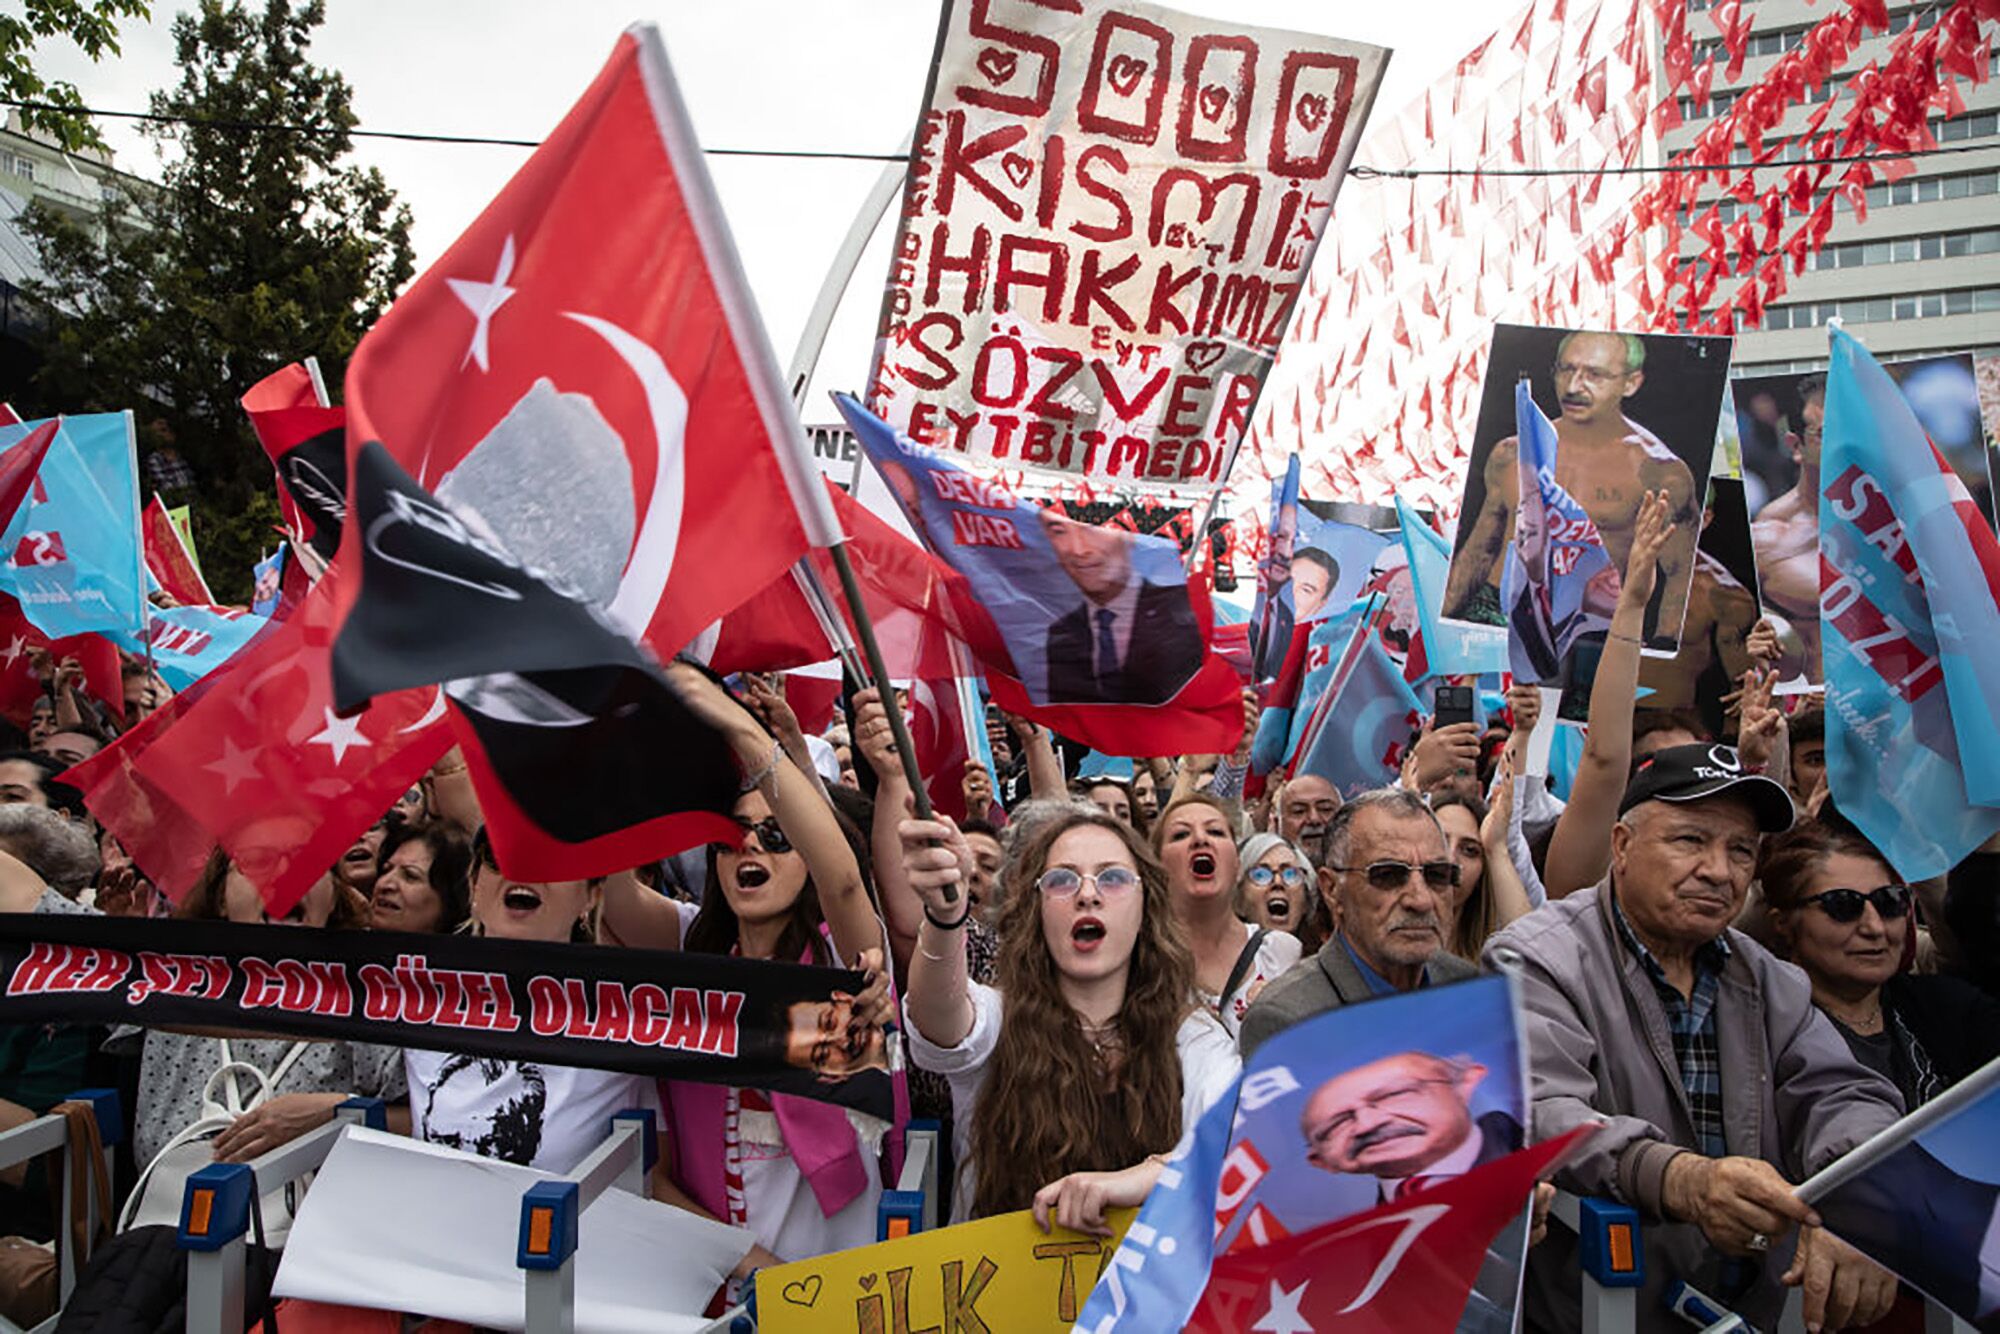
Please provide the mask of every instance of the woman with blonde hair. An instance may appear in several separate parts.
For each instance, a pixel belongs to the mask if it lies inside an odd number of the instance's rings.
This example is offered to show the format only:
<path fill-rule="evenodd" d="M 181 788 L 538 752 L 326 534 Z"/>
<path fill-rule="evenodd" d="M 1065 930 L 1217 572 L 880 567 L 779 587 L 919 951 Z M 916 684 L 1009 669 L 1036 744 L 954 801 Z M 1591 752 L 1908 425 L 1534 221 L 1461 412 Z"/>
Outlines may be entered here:
<path fill-rule="evenodd" d="M 1153 846 L 1167 873 L 1170 905 L 1195 958 L 1197 992 L 1233 1037 L 1238 1030 L 1244 1011 L 1267 982 L 1285 972 L 1303 956 L 1300 941 L 1290 933 L 1241 920 L 1236 913 L 1239 861 L 1236 843 L 1237 814 L 1233 804 L 1199 791 L 1177 797 L 1166 805 L 1152 828 Z"/>
<path fill-rule="evenodd" d="M 958 1113 L 954 1136 L 960 1170 L 954 1194 L 954 1221 L 1032 1207 L 1038 1220 L 1104 1236 L 1104 1209 L 1139 1203 L 1158 1177 L 1166 1151 L 1229 1086 L 1240 1067 L 1232 1039 L 1195 994 L 1195 964 L 1173 916 L 1165 870 L 1128 824 L 1102 812 L 1077 810 L 1050 818 L 1012 867 L 999 926 L 998 987 L 985 987 L 968 978 L 964 935 L 973 857 L 961 833 L 947 820 L 905 820 L 899 828 L 907 881 L 924 899 L 924 920 L 911 963 L 905 1025 L 915 1063 L 946 1075 Z"/>

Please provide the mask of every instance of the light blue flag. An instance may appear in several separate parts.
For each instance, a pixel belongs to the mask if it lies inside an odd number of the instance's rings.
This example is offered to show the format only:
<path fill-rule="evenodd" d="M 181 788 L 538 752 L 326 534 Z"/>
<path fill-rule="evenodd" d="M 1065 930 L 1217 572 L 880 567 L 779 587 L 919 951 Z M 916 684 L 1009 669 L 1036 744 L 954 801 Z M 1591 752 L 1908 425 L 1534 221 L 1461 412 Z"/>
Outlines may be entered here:
<path fill-rule="evenodd" d="M 283 571 L 288 552 L 286 543 L 280 542 L 273 554 L 256 563 L 253 568 L 253 597 L 251 610 L 255 615 L 269 617 L 277 608 L 281 600 Z"/>
<path fill-rule="evenodd" d="M 150 608 L 148 627 L 140 636 L 115 631 L 106 635 L 122 648 L 141 657 L 150 656 L 161 676 L 178 692 L 227 662 L 269 623 L 266 618 L 241 609 L 200 606 Z"/>
<path fill-rule="evenodd" d="M 1821 476 L 1822 634 L 1826 697 L 1827 780 L 1835 805 L 1879 847 L 1898 872 L 1910 880 L 1944 874 L 2000 827 L 2000 548 L 1959 478 L 1939 455 L 1893 380 L 1862 345 L 1838 327 L 1832 329 Z"/>
<path fill-rule="evenodd" d="M 1555 684 L 1563 662 L 1579 635 L 1607 630 L 1618 587 L 1614 568 L 1593 519 L 1556 479 L 1558 438 L 1554 427 L 1535 403 L 1526 379 L 1516 384 L 1515 399 L 1520 476 L 1533 482 L 1523 484 L 1516 511 L 1514 538 L 1507 547 L 1502 586 L 1502 604 L 1507 614 L 1510 664 L 1516 682 Z"/>
<path fill-rule="evenodd" d="M 1363 616 L 1374 606 L 1374 599 L 1363 599 L 1316 623 L 1308 640 L 1305 661 L 1296 689 L 1282 699 L 1274 689 L 1270 705 L 1261 713 L 1251 756 L 1252 771 L 1263 775 L 1284 764 L 1297 751 L 1314 706 L 1330 682 L 1337 662 Z"/>
<path fill-rule="evenodd" d="M 142 555 L 133 428 L 129 412 L 64 417 L 29 498 L 0 538 L 0 587 L 18 598 L 29 621 L 52 639 L 88 632 L 138 634 L 145 624 L 147 576 Z M 5 449 L 40 422 L 0 428 L 0 449 Z"/>
<path fill-rule="evenodd" d="M 1333 784 L 1345 798 L 1395 782 L 1407 747 L 1421 720 L 1422 704 L 1374 634 L 1367 631 L 1352 668 L 1329 707 L 1321 711 L 1313 735 L 1305 741 L 1293 771 L 1318 775 Z"/>
<path fill-rule="evenodd" d="M 1978 1331 L 2000 1330 L 2000 1059 L 1993 1060 L 1857 1148 L 1799 1187 L 1798 1194 L 1820 1213 L 1827 1228 Z"/>
<path fill-rule="evenodd" d="M 1474 675 L 1510 671 L 1506 633 L 1504 628 L 1443 621 L 1440 614 L 1451 555 L 1447 542 L 1398 496 L 1396 507 L 1414 595 L 1418 608 L 1428 668 L 1435 675 Z"/>

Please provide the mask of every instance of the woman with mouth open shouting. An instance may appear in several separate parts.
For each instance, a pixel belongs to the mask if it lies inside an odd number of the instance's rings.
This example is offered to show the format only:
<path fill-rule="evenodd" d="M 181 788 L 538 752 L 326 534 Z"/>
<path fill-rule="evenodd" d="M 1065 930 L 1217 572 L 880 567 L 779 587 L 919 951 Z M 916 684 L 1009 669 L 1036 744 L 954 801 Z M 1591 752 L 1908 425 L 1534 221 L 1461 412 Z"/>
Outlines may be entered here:
<path fill-rule="evenodd" d="M 733 813 L 741 834 L 736 845 L 711 845 L 702 905 L 680 903 L 644 889 L 629 875 L 607 882 L 601 927 L 625 944 L 861 969 L 871 982 L 852 1004 L 821 1009 L 795 1045 L 804 1062 L 827 1078 L 882 1061 L 880 1027 L 894 1015 L 884 966 L 886 935 L 855 849 L 859 838 L 748 710 L 708 677 L 684 665 L 673 665 L 669 677 L 688 706 L 729 738 L 746 783 Z M 662 1159 L 670 1179 L 658 1184 L 657 1197 L 699 1214 L 749 1228 L 760 1242 L 737 1272 L 873 1243 L 883 1182 L 881 1156 L 889 1122 L 830 1104 L 787 1094 L 680 1081 L 662 1081 L 669 1134 Z"/>
<path fill-rule="evenodd" d="M 1302 945 L 1295 935 L 1246 923 L 1235 912 L 1239 865 L 1232 809 L 1219 798 L 1197 792 L 1171 801 L 1154 826 L 1153 844 L 1166 869 L 1172 909 L 1193 952 L 1199 996 L 1234 1038 L 1243 1014 L 1267 981 L 1284 973 L 1302 957 Z"/>
<path fill-rule="evenodd" d="M 1106 1236 L 1105 1208 L 1138 1205 L 1160 1174 L 1163 1155 L 1228 1087 L 1240 1068 L 1234 1042 L 1195 994 L 1195 966 L 1172 915 L 1166 872 L 1128 825 L 1100 812 L 1077 811 L 1054 817 L 1035 834 L 1014 867 L 999 925 L 998 990 L 969 981 L 964 931 L 974 859 L 965 839 L 948 820 L 905 820 L 900 827 L 905 875 L 924 901 L 924 921 L 911 962 L 905 1026 L 915 1062 L 947 1076 L 954 1100 L 956 1161 L 953 1222 L 1032 1207 L 1038 1222 Z"/>

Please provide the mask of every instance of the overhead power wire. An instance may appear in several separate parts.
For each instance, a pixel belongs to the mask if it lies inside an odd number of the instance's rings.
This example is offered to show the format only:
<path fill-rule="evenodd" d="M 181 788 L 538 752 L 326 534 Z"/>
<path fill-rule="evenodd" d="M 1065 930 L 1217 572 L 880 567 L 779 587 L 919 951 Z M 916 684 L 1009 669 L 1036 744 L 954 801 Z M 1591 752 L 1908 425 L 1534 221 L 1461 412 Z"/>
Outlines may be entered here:
<path fill-rule="evenodd" d="M 1872 161 L 1897 161 L 1992 150 L 1991 144 L 1957 144 L 1905 151 L 1771 159 L 1760 163 L 1708 163 L 1673 161 L 1655 164 L 1588 167 L 1484 167 L 1378 168 L 1359 163 L 1350 167 L 1348 174 L 1359 179 L 1484 178 L 1533 178 L 1650 175 L 1844 165 Z M 169 115 L 156 113 L 69 106 L 57 103 L 0 98 L 0 104 L 24 110 L 254 133 L 284 133 L 322 137 L 341 136 L 406 142 L 539 148 L 540 140 L 321 126 Z M 907 160 L 907 154 L 729 147 L 706 147 L 705 154 L 722 157 L 898 162 Z"/>

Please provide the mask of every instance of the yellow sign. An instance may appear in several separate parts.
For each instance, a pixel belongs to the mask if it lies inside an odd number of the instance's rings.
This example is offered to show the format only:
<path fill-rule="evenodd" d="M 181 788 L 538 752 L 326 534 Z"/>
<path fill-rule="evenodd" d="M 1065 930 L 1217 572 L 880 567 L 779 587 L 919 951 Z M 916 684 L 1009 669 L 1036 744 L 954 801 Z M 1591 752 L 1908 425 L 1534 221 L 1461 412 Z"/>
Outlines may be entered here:
<path fill-rule="evenodd" d="M 1005 1334 L 1068 1331 L 1136 1211 L 1122 1208 L 1107 1215 L 1115 1236 L 1101 1239 L 1059 1229 L 1045 1235 L 1026 1210 L 760 1270 L 756 1279 L 758 1327 L 765 1334 Z"/>

